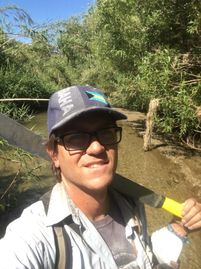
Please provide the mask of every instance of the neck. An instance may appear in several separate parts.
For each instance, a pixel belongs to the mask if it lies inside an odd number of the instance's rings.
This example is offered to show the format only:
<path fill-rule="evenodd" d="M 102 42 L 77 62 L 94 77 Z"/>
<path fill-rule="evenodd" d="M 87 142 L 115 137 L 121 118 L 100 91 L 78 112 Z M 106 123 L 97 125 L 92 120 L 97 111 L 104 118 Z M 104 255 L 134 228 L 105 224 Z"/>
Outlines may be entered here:
<path fill-rule="evenodd" d="M 84 190 L 74 185 L 73 186 L 68 183 L 64 181 L 64 185 L 68 194 L 72 200 L 81 211 L 91 220 L 96 221 L 94 220 L 99 220 L 105 217 L 105 216 L 108 212 L 109 206 L 109 201 L 108 192 L 107 188 L 103 190 L 95 191 L 91 191 Z"/>

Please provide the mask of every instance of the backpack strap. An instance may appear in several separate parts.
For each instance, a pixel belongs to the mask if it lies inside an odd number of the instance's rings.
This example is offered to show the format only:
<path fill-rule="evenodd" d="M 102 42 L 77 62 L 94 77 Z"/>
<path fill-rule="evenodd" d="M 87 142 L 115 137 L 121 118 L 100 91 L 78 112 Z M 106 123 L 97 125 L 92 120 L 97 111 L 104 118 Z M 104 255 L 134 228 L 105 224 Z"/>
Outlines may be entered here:
<path fill-rule="evenodd" d="M 62 269 L 71 268 L 72 266 L 72 261 L 71 244 L 70 239 L 64 228 L 64 225 L 60 225 L 62 224 L 60 222 L 58 226 L 53 226 L 54 237 L 55 241 L 56 251 L 56 256 L 55 269 Z"/>
<path fill-rule="evenodd" d="M 66 220 L 64 220 L 54 225 L 53 226 L 53 231 L 55 243 L 56 253 L 55 265 L 55 269 L 62 269 L 71 268 L 72 266 L 72 259 L 71 244 L 70 239 L 67 233 L 64 228 L 65 223 L 66 225 Z M 53 191 L 48 191 L 39 199 L 43 202 L 46 214 L 48 210 L 51 193 Z"/>
<path fill-rule="evenodd" d="M 43 203 L 45 211 L 46 215 L 47 214 L 49 206 L 50 197 L 52 192 L 52 190 L 51 190 L 47 192 L 40 197 L 40 199 Z"/>
<path fill-rule="evenodd" d="M 146 214 L 144 204 L 140 203 L 142 204 L 138 207 L 139 213 L 140 218 L 142 227 L 142 233 L 143 239 L 145 243 L 145 245 L 149 246 L 150 249 L 152 249 L 151 241 L 150 239 L 150 235 L 148 234 L 147 223 Z"/>

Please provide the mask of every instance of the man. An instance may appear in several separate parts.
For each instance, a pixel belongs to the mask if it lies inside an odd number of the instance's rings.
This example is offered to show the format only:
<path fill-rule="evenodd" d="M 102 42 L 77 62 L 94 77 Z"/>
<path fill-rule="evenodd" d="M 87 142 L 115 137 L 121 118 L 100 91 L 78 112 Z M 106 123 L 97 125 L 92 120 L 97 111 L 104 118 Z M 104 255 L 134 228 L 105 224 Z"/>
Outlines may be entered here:
<path fill-rule="evenodd" d="M 48 129 L 49 139 L 46 146 L 49 155 L 52 161 L 52 167 L 58 181 L 51 192 L 47 194 L 39 201 L 24 210 L 20 218 L 9 225 L 5 236 L 0 242 L 0 250 L 1 268 L 6 269 L 22 268 L 41 269 L 65 268 L 82 269 L 98 269 L 133 268 L 137 269 L 162 268 L 177 268 L 177 260 L 186 237 L 187 229 L 196 229 L 201 227 L 201 205 L 193 199 L 188 199 L 184 205 L 182 220 L 160 230 L 155 233 L 152 238 L 154 256 L 147 238 L 145 218 L 143 205 L 133 199 L 129 198 L 114 190 L 110 186 L 116 170 L 118 154 L 117 146 L 121 139 L 121 128 L 117 126 L 116 120 L 125 119 L 125 115 L 112 109 L 101 91 L 89 86 L 73 86 L 54 93 L 49 101 L 48 114 Z"/>

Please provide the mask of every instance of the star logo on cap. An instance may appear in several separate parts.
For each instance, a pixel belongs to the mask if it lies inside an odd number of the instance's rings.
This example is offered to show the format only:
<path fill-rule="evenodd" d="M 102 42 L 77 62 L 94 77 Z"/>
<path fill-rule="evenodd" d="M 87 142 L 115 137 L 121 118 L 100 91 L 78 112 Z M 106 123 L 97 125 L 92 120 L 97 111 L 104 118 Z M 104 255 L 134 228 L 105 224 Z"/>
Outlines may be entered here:
<path fill-rule="evenodd" d="M 105 98 L 104 95 L 101 94 L 96 92 L 97 93 L 90 91 L 86 91 L 87 97 L 88 95 L 89 100 L 92 100 L 101 102 L 105 104 L 109 104 L 108 103 Z"/>

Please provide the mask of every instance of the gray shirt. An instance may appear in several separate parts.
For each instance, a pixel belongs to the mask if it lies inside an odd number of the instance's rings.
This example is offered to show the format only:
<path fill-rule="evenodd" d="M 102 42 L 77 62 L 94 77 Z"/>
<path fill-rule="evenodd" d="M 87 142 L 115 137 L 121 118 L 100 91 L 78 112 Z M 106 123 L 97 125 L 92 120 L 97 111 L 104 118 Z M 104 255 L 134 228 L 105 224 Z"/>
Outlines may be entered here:
<path fill-rule="evenodd" d="M 136 260 L 137 254 L 136 248 L 134 243 L 132 244 L 126 239 L 125 230 L 125 223 L 123 217 L 119 208 L 115 202 L 112 196 L 110 196 L 110 209 L 108 213 L 109 214 L 105 216 L 105 218 L 98 221 L 94 221 L 93 223 L 101 235 L 111 251 L 114 259 L 119 269 L 120 268 L 125 268 L 135 260 Z M 118 237 L 118 242 L 117 240 Z"/>

